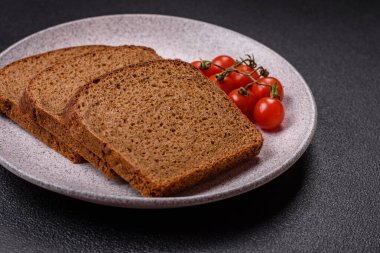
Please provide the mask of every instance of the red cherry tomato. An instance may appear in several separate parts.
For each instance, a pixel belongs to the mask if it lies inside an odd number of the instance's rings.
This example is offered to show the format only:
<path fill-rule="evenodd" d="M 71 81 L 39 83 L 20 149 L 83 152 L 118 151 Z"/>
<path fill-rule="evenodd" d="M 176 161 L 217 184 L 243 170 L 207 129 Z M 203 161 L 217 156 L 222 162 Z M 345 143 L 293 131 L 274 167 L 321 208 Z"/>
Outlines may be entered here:
<path fill-rule="evenodd" d="M 280 100 L 282 100 L 284 96 L 284 93 L 282 85 L 279 80 L 273 77 L 263 77 L 256 80 L 259 81 L 257 82 L 264 84 L 272 85 L 273 86 L 276 82 L 277 86 L 277 91 L 280 98 Z M 254 92 L 259 99 L 265 97 L 270 97 L 270 92 L 271 88 L 267 86 L 260 85 L 254 84 L 252 87 L 253 92 Z"/>
<path fill-rule="evenodd" d="M 232 72 L 231 71 L 230 76 L 238 87 L 243 87 L 252 82 L 252 81 L 249 76 L 246 76 L 242 74 L 236 72 Z M 242 72 L 248 74 L 255 70 L 254 69 L 248 66 L 243 64 L 236 67 L 236 69 Z M 259 75 L 259 73 L 255 72 L 251 75 L 254 79 L 257 79 Z"/>
<path fill-rule="evenodd" d="M 220 55 L 213 59 L 212 62 L 213 63 L 224 68 L 227 68 L 233 66 L 235 64 L 235 60 L 231 57 L 226 55 Z M 221 70 L 220 67 L 219 70 Z M 219 73 L 223 71 L 218 72 Z"/>
<path fill-rule="evenodd" d="M 227 94 L 228 94 L 233 90 L 236 88 L 235 84 L 229 76 L 227 76 L 221 81 L 217 80 L 216 75 L 216 74 L 209 76 L 209 79 L 215 83 Z"/>
<path fill-rule="evenodd" d="M 247 91 L 243 88 L 245 90 L 241 90 L 241 88 L 237 89 L 235 89 L 231 91 L 228 95 L 230 98 L 238 107 L 242 112 L 244 114 L 249 118 L 250 118 L 253 105 L 257 102 L 256 98 L 251 93 Z"/>
<path fill-rule="evenodd" d="M 280 100 L 273 98 L 268 97 L 264 97 L 259 100 L 256 104 L 253 111 L 253 117 L 255 122 L 260 128 L 268 130 L 274 129 L 280 126 L 284 118 L 285 114 L 284 106 Z"/>
<path fill-rule="evenodd" d="M 216 73 L 218 73 L 222 72 L 222 69 L 219 68 L 213 65 L 211 65 L 208 69 L 204 70 L 201 69 L 201 61 L 195 61 L 191 63 L 192 65 L 201 71 L 204 75 L 208 77 Z"/>
<path fill-rule="evenodd" d="M 253 109 L 258 101 L 259 100 L 251 88 L 246 90 L 251 97 L 251 104 L 249 110 L 249 114 L 248 112 L 249 118 L 252 120 L 250 121 L 254 121 L 253 118 Z"/>

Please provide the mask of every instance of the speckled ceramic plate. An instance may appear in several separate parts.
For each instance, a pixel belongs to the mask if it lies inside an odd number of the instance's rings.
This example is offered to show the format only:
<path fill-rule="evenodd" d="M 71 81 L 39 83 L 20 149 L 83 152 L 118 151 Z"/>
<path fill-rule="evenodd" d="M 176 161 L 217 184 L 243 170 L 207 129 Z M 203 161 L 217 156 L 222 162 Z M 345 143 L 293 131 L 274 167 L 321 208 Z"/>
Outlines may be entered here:
<path fill-rule="evenodd" d="M 49 50 L 70 46 L 90 44 L 103 44 L 116 45 L 129 44 L 142 45 L 154 48 L 161 56 L 189 61 L 200 58 L 211 59 L 215 56 L 222 53 L 236 57 L 253 53 L 259 64 L 267 67 L 271 73 L 282 81 L 286 95 L 284 102 L 286 109 L 286 117 L 281 130 L 276 132 L 264 132 L 265 143 L 259 156 L 213 179 L 203 183 L 178 196 L 163 198 L 143 198 L 125 182 L 108 180 L 99 172 L 88 164 L 75 165 L 34 138 L 8 119 L 0 114 L 0 163 L 11 172 L 32 183 L 56 192 L 79 199 L 107 205 L 136 208 L 169 208 L 196 205 L 220 200 L 246 192 L 266 183 L 278 176 L 285 171 L 299 159 L 309 144 L 314 133 L 316 125 L 316 106 L 311 91 L 301 76 L 286 60 L 270 49 L 251 38 L 227 29 L 207 23 L 182 18 L 156 15 L 115 15 L 84 19 L 67 23 L 47 29 L 32 35 L 15 44 L 0 54 L 0 67 L 17 59 Z"/>

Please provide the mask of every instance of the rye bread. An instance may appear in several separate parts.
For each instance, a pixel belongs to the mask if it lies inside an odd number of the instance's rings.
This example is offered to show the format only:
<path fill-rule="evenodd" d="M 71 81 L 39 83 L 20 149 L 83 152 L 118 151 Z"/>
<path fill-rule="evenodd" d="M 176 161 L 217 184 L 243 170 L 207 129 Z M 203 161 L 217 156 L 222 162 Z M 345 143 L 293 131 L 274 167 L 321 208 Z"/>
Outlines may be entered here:
<path fill-rule="evenodd" d="M 63 117 L 73 137 L 110 165 L 114 171 L 144 196 L 166 196 L 173 195 L 229 168 L 240 161 L 258 154 L 263 144 L 262 135 L 220 89 L 189 64 L 180 61 L 168 60 L 160 60 L 120 69 L 82 87 L 67 105 Z"/>
<path fill-rule="evenodd" d="M 30 83 L 24 93 L 21 100 L 21 106 L 24 112 L 35 122 L 47 130 L 61 140 L 108 176 L 112 176 L 112 172 L 105 162 L 73 139 L 63 123 L 61 116 L 67 103 L 79 88 L 99 76 L 119 68 L 138 63 L 154 60 L 161 59 L 154 50 L 146 47 L 138 46 L 121 46 L 119 47 L 109 47 L 103 50 L 76 57 L 52 66 L 38 74 Z"/>
<path fill-rule="evenodd" d="M 0 69 L 0 111 L 19 125 L 31 133 L 46 144 L 60 153 L 75 163 L 83 162 L 83 158 L 60 141 L 54 136 L 26 117 L 23 114 L 20 110 L 20 99 L 25 89 L 33 77 L 39 72 L 60 61 L 64 61 L 70 58 L 91 52 L 104 49 L 107 46 L 93 45 L 89 46 L 84 46 L 61 49 L 43 53 L 18 60 Z"/>

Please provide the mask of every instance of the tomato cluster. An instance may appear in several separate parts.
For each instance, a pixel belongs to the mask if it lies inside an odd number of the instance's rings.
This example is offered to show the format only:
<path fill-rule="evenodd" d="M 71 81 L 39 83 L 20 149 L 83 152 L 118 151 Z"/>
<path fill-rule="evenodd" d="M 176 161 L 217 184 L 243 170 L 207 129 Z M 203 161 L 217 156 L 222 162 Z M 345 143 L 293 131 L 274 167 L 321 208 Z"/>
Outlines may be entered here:
<path fill-rule="evenodd" d="M 210 61 L 194 61 L 191 64 L 198 69 L 224 91 L 229 97 L 249 119 L 263 129 L 269 130 L 278 128 L 284 119 L 285 113 L 284 107 L 282 101 L 284 94 L 283 86 L 279 80 L 274 77 L 268 77 L 269 73 L 262 67 L 257 67 L 252 56 L 245 59 L 235 61 L 232 57 L 225 55 L 221 55 Z"/>

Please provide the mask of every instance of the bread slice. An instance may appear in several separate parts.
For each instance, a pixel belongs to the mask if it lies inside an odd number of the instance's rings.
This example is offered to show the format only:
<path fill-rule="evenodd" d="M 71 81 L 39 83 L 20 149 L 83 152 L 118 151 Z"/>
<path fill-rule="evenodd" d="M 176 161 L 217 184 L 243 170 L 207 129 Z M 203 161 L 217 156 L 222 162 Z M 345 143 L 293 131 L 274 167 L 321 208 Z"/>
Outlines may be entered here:
<path fill-rule="evenodd" d="M 24 90 L 27 86 L 32 78 L 39 72 L 60 61 L 65 61 L 73 57 L 92 52 L 106 48 L 106 46 L 96 45 L 91 46 L 84 46 L 67 48 L 48 52 L 28 57 L 14 62 L 6 66 L 0 70 L 0 111 L 10 118 L 22 127 L 49 146 L 68 158 L 75 163 L 83 162 L 83 158 L 60 141 L 56 139 L 53 135 L 46 131 L 38 125 L 31 121 L 21 113 L 19 102 Z"/>
<path fill-rule="evenodd" d="M 107 162 L 115 172 L 127 181 L 144 196 L 168 196 L 179 192 L 234 165 L 241 160 L 257 155 L 263 143 L 262 135 L 219 88 L 188 63 L 172 60 L 160 60 L 121 69 L 107 75 L 87 85 L 72 98 L 65 111 L 64 118 L 73 137 Z"/>
<path fill-rule="evenodd" d="M 28 87 L 25 91 L 21 100 L 22 109 L 38 124 L 63 141 L 87 160 L 106 174 L 111 176 L 111 171 L 107 164 L 97 156 L 93 154 L 79 143 L 72 139 L 61 118 L 61 115 L 67 103 L 76 92 L 81 87 L 95 78 L 118 68 L 147 61 L 161 59 L 154 50 L 146 47 L 136 46 L 122 46 L 118 47 L 110 47 L 103 50 L 80 56 L 57 64 L 39 73 L 30 83 Z"/>

